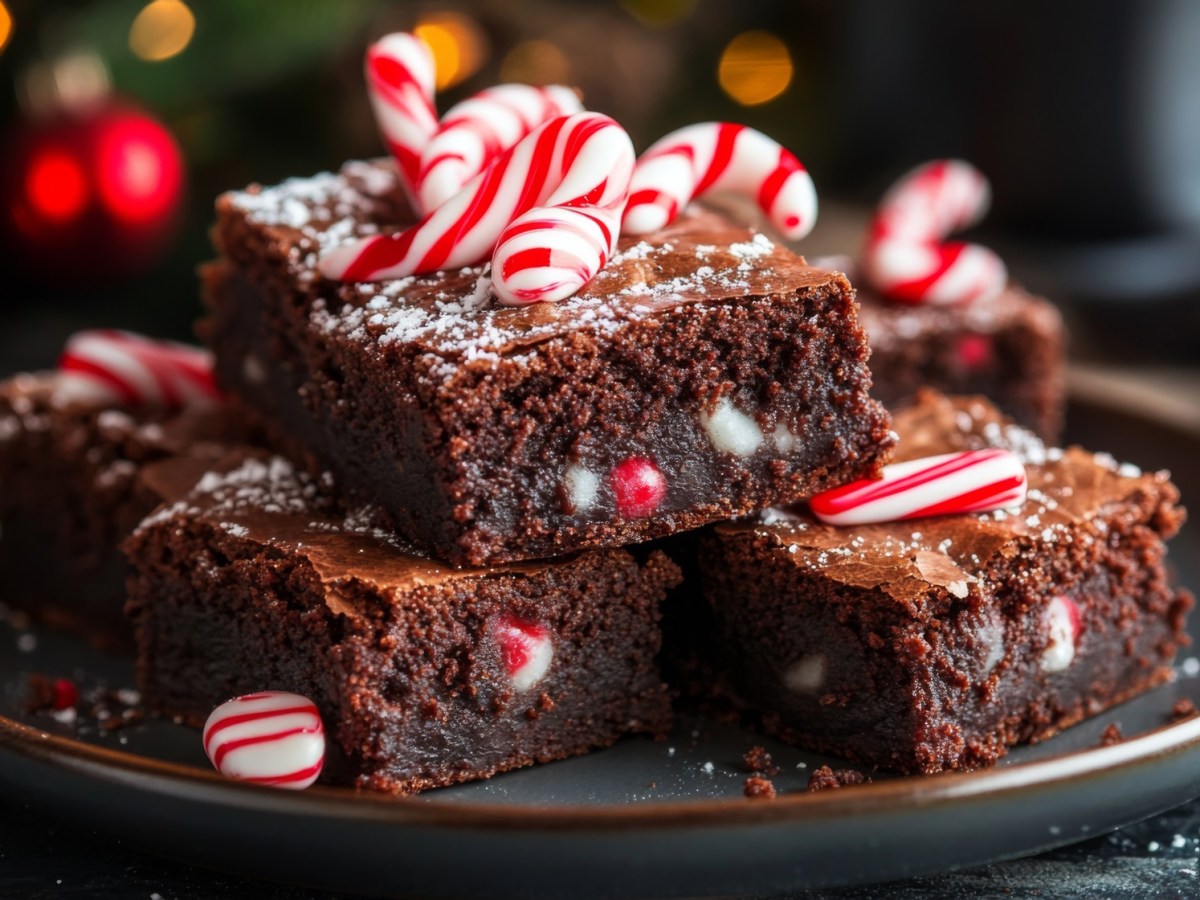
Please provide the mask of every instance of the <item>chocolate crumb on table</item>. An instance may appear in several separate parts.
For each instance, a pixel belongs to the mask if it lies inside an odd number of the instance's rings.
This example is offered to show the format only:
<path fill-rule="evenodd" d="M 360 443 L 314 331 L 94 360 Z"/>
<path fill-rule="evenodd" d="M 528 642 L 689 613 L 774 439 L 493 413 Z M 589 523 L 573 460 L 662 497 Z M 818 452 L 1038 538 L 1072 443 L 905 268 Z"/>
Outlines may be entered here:
<path fill-rule="evenodd" d="M 756 799 L 774 799 L 776 795 L 776 790 L 773 782 L 768 778 L 758 775 L 753 775 L 746 778 L 744 782 L 743 792 L 746 797 Z"/>
<path fill-rule="evenodd" d="M 811 792 L 872 783 L 872 779 L 858 770 L 846 768 L 834 769 L 827 765 L 823 765 L 811 774 L 806 788 Z"/>
<path fill-rule="evenodd" d="M 1172 720 L 1179 721 L 1195 716 L 1198 710 L 1194 702 L 1190 698 L 1182 697 L 1174 702 L 1171 713 Z"/>
<path fill-rule="evenodd" d="M 1112 746 L 1124 742 L 1125 737 L 1118 723 L 1109 723 L 1100 737 L 1100 746 Z"/>
<path fill-rule="evenodd" d="M 778 767 L 774 764 L 771 754 L 762 747 L 755 745 L 743 757 L 744 764 L 753 772 L 762 773 L 772 776 L 779 773 Z"/>

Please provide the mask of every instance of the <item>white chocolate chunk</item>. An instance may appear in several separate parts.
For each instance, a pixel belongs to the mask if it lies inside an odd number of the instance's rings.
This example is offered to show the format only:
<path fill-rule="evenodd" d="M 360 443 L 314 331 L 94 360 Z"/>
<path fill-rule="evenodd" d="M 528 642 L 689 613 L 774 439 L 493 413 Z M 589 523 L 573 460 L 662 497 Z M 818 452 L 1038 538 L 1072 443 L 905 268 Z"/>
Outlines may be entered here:
<path fill-rule="evenodd" d="M 243 359 L 243 376 L 247 383 L 256 386 L 260 386 L 266 383 L 268 374 L 266 367 L 261 359 L 257 356 L 253 354 L 247 354 Z"/>
<path fill-rule="evenodd" d="M 732 405 L 728 398 L 723 398 L 712 413 L 701 413 L 700 421 L 715 448 L 720 451 L 746 457 L 754 454 L 763 443 L 764 435 L 755 420 Z"/>
<path fill-rule="evenodd" d="M 1004 631 L 1002 625 L 998 619 L 994 619 L 981 627 L 978 633 L 978 639 L 987 649 L 987 653 L 982 663 L 982 672 L 989 673 L 1004 659 L 1005 653 Z"/>
<path fill-rule="evenodd" d="M 773 440 L 778 451 L 783 454 L 790 454 L 796 447 L 799 441 L 798 437 L 787 428 L 782 422 L 776 425 L 773 434 Z"/>
<path fill-rule="evenodd" d="M 585 467 L 577 465 L 569 465 L 565 474 L 565 483 L 572 512 L 576 513 L 585 512 L 594 505 L 599 488 L 600 480 L 598 475 Z"/>
<path fill-rule="evenodd" d="M 816 693 L 824 686 L 827 664 L 825 656 L 821 654 L 808 654 L 790 666 L 783 675 L 783 683 L 788 690 L 797 693 Z"/>

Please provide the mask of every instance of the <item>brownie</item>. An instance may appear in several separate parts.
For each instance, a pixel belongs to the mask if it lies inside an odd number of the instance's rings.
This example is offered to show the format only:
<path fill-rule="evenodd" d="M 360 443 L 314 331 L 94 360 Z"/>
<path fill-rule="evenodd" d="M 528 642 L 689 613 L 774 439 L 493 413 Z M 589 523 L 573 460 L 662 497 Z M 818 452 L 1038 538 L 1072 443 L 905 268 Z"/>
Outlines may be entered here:
<path fill-rule="evenodd" d="M 762 713 L 767 729 L 783 739 L 869 765 L 909 773 L 971 768 L 992 763 L 1014 743 L 1040 740 L 1171 678 L 1171 659 L 1187 638 L 1183 627 L 1193 599 L 1167 582 L 1164 541 L 1176 532 L 1185 517 L 1166 473 L 1146 473 L 1078 448 L 1048 450 L 1029 432 L 1012 424 L 982 398 L 948 399 L 926 391 L 912 408 L 895 416 L 899 460 L 991 445 L 1008 447 L 1025 459 L 1029 496 L 1021 509 L 841 528 L 820 524 L 802 508 L 770 510 L 754 521 L 720 525 L 706 536 L 702 561 L 720 643 L 740 700 Z"/>
<path fill-rule="evenodd" d="M 858 277 L 852 263 L 844 256 L 813 261 L 846 273 L 857 287 L 861 321 L 871 345 L 872 394 L 893 411 L 911 401 L 921 387 L 931 387 L 951 395 L 985 395 L 1019 423 L 1053 444 L 1061 438 L 1065 403 L 1065 340 L 1061 315 L 1053 304 L 1013 284 L 995 298 L 964 305 L 913 304 L 889 301 Z"/>
<path fill-rule="evenodd" d="M 0 575 L 5 585 L 2 602 L 52 624 L 86 636 L 101 646 L 129 647 L 133 636 L 123 616 L 125 564 L 118 545 L 161 499 L 140 485 L 136 475 L 143 464 L 181 454 L 216 455 L 219 442 L 244 434 L 239 424 L 220 408 L 171 413 L 159 410 L 104 408 L 73 402 L 57 390 L 58 375 L 49 372 L 19 375 L 0 383 Z"/>
<path fill-rule="evenodd" d="M 262 417 L 283 452 L 315 472 L 331 470 L 342 489 L 381 505 L 399 530 L 424 551 L 455 564 L 481 565 L 558 555 L 582 548 L 621 546 L 790 501 L 877 471 L 890 450 L 889 417 L 868 394 L 867 348 L 850 285 L 842 275 L 808 267 L 800 257 L 711 210 L 693 208 L 661 233 L 624 241 L 605 269 L 573 299 L 516 308 L 494 302 L 486 267 L 477 267 L 374 284 L 333 284 L 314 270 L 318 252 L 405 221 L 399 186 L 391 163 L 353 163 L 339 172 L 219 197 L 215 241 L 222 257 L 203 273 L 209 316 L 202 329 L 217 358 L 219 381 Z"/>
<path fill-rule="evenodd" d="M 548 562 L 459 570 L 430 559 L 381 526 L 372 508 L 345 509 L 331 500 L 329 480 L 311 478 L 280 457 L 249 457 L 229 459 L 174 502 L 149 515 L 124 546 L 132 564 L 129 611 L 136 624 L 140 686 L 149 709 L 199 725 L 217 704 L 237 695 L 264 690 L 291 691 L 313 699 L 321 713 L 329 739 L 324 781 L 401 794 L 489 776 L 499 771 L 576 755 L 639 731 L 660 736 L 670 726 L 670 701 L 654 660 L 661 642 L 657 606 L 680 572 L 661 552 L 637 557 L 623 549 L 591 551 Z M 179 462 L 164 462 L 143 473 L 165 494 L 174 480 L 186 491 L 195 474 Z"/>

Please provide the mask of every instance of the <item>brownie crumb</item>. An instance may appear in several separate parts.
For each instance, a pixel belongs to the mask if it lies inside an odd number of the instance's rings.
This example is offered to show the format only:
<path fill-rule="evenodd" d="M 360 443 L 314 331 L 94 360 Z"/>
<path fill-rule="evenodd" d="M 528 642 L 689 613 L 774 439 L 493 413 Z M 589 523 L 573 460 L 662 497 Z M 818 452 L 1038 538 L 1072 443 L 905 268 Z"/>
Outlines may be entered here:
<path fill-rule="evenodd" d="M 60 714 L 75 707 L 79 697 L 78 689 L 71 680 L 64 678 L 55 678 L 43 674 L 35 673 L 28 676 L 26 686 L 26 693 L 22 709 L 27 714 L 47 713 Z"/>
<path fill-rule="evenodd" d="M 772 776 L 779 774 L 779 768 L 774 764 L 770 753 L 760 746 L 753 746 L 743 757 L 744 763 L 751 772 L 762 773 Z"/>
<path fill-rule="evenodd" d="M 1197 708 L 1194 702 L 1190 698 L 1184 697 L 1178 699 L 1174 704 L 1171 711 L 1171 717 L 1173 721 L 1179 721 L 1190 718 L 1197 714 Z"/>
<path fill-rule="evenodd" d="M 144 719 L 144 712 L 140 706 L 141 698 L 137 691 L 122 689 L 112 689 L 102 685 L 93 686 L 82 690 L 70 679 L 35 673 L 27 676 L 25 697 L 22 706 L 24 713 L 50 715 L 62 724 L 74 724 L 83 732 L 93 729 L 105 733 L 139 723 Z"/>
<path fill-rule="evenodd" d="M 768 778 L 758 775 L 753 775 L 746 778 L 744 784 L 744 793 L 746 797 L 757 799 L 774 799 L 776 796 L 776 790 L 772 781 Z"/>
<path fill-rule="evenodd" d="M 808 791 L 818 791 L 830 789 L 837 789 L 872 782 L 871 778 L 854 769 L 833 769 L 826 765 L 814 771 L 810 777 L 808 784 Z"/>
<path fill-rule="evenodd" d="M 1125 738 L 1118 724 L 1116 723 L 1110 723 L 1101 735 L 1100 746 L 1112 746 L 1123 742 Z"/>

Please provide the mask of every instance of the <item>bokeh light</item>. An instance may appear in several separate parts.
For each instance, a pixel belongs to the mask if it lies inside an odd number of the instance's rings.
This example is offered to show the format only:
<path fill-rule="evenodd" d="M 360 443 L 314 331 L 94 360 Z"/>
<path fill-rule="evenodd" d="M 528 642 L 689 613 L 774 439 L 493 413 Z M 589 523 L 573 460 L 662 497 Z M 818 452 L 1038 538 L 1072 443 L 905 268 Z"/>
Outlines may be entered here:
<path fill-rule="evenodd" d="M 779 96 L 787 90 L 793 78 L 794 68 L 790 54 L 785 44 L 775 36 L 763 31 L 748 31 L 733 38 L 722 53 L 718 67 L 718 81 L 722 89 L 739 104 L 750 106 L 765 103 Z"/>
<path fill-rule="evenodd" d="M 487 58 L 487 43 L 480 28 L 470 17 L 457 13 L 441 13 L 423 17 L 412 31 L 430 47 L 435 61 L 435 85 L 438 90 L 443 90 L 461 82 L 478 71 Z"/>
<path fill-rule="evenodd" d="M 696 0 L 621 0 L 621 5 L 643 23 L 652 27 L 664 27 L 675 24 L 693 13 L 697 5 Z"/>
<path fill-rule="evenodd" d="M 10 12 L 6 5 L 0 0 L 0 53 L 2 53 L 10 40 L 13 29 L 13 20 Z"/>
<path fill-rule="evenodd" d="M 98 187 L 102 201 L 116 218 L 132 223 L 156 221 L 169 212 L 176 202 L 182 188 L 183 174 L 178 151 L 170 134 L 155 122 L 137 116 L 128 116 L 113 122 L 102 137 L 98 153 L 99 180 Z"/>
<path fill-rule="evenodd" d="M 500 70 L 500 81 L 505 82 L 514 82 L 534 85 L 569 84 L 571 80 L 571 68 L 569 60 L 562 50 L 554 44 L 543 40 L 528 40 L 515 45 L 503 59 Z"/>
<path fill-rule="evenodd" d="M 65 223 L 77 218 L 84 210 L 88 202 L 88 184 L 83 168 L 75 158 L 63 150 L 48 148 L 33 158 L 26 173 L 25 191 L 31 211 L 46 222 Z"/>
<path fill-rule="evenodd" d="M 129 45 L 132 52 L 141 59 L 148 61 L 162 61 L 177 55 L 187 47 L 195 33 L 195 18 L 188 6 L 180 0 L 154 0 L 140 11 L 132 23 L 129 34 Z"/>

